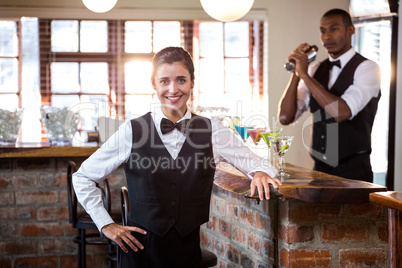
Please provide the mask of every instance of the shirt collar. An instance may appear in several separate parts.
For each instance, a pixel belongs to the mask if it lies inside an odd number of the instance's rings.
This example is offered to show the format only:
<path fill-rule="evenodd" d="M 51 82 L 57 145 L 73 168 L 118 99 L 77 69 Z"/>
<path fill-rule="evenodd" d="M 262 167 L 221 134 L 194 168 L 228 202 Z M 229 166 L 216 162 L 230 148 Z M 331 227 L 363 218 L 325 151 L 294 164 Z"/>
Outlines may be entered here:
<path fill-rule="evenodd" d="M 341 66 L 342 69 L 356 53 L 352 46 L 347 52 L 346 52 L 337 58 L 336 59 L 332 58 L 329 54 L 329 59 L 331 62 L 336 60 L 340 60 Z"/>
<path fill-rule="evenodd" d="M 160 105 L 153 107 L 153 109 L 152 116 L 154 121 L 157 126 L 160 126 L 160 121 L 161 123 L 162 118 L 164 118 L 168 119 L 163 113 Z M 179 120 L 177 121 L 179 122 L 185 119 L 191 119 L 191 112 L 188 106 L 187 109 L 187 110 L 184 116 Z"/>

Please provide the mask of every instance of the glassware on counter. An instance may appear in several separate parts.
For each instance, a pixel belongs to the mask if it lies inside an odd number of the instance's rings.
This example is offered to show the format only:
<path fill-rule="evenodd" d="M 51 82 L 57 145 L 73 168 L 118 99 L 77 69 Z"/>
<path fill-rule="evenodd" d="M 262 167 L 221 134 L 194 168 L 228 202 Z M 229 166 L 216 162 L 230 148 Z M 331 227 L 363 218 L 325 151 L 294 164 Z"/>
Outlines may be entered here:
<path fill-rule="evenodd" d="M 8 145 L 15 144 L 19 135 L 21 129 L 21 125 L 23 116 L 23 108 L 19 108 L 14 111 L 14 112 L 6 110 L 0 109 L 0 145 L 5 144 L 3 145 Z"/>
<path fill-rule="evenodd" d="M 270 136 L 268 137 L 271 144 L 271 147 L 279 158 L 279 170 L 278 177 L 282 180 L 286 177 L 291 176 L 283 171 L 283 158 L 285 154 L 289 149 L 292 142 L 294 138 L 294 136 L 279 135 L 277 136 Z"/>
<path fill-rule="evenodd" d="M 77 131 L 77 127 L 80 120 L 80 115 L 69 110 L 69 108 L 61 108 L 49 106 L 43 106 L 40 108 L 41 114 L 41 120 L 47 135 L 49 142 L 53 145 L 62 145 L 71 144 L 75 133 Z"/>

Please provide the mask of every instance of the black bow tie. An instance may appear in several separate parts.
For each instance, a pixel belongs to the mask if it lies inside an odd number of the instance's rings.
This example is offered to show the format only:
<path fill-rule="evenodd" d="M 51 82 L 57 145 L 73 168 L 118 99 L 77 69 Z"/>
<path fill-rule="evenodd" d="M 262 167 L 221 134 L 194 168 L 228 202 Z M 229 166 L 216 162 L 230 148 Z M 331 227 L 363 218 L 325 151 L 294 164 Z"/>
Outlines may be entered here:
<path fill-rule="evenodd" d="M 337 67 L 341 68 L 341 65 L 340 60 L 335 60 L 337 61 L 329 61 L 330 68 L 332 68 L 334 66 L 339 66 Z"/>
<path fill-rule="evenodd" d="M 190 128 L 189 127 L 189 123 L 190 119 L 186 119 L 176 123 L 174 123 L 171 121 L 163 117 L 160 125 L 162 134 L 165 134 L 170 132 L 173 131 L 174 128 L 178 129 L 180 132 L 185 133 L 186 129 Z"/>

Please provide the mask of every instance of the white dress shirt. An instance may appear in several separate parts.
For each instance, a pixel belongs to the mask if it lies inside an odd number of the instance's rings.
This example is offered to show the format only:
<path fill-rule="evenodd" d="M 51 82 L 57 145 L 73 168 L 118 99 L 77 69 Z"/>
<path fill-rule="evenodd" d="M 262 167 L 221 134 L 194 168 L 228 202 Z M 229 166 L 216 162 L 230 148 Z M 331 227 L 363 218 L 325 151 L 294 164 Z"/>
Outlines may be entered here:
<path fill-rule="evenodd" d="M 100 232 L 101 227 L 114 222 L 103 205 L 100 192 L 94 184 L 100 182 L 129 159 L 131 151 L 132 143 L 132 129 L 130 121 L 125 121 L 119 128 L 117 132 L 113 135 L 93 154 L 83 163 L 77 172 L 73 174 L 73 184 L 78 200 L 83 206 L 95 223 Z M 236 167 L 251 179 L 257 171 L 262 171 L 274 178 L 277 174 L 277 170 L 265 159 L 261 158 L 256 155 L 235 135 L 217 119 L 211 119 L 212 131 L 212 135 L 213 153 L 216 164 L 223 160 L 231 164 Z M 176 129 L 166 134 L 162 134 L 160 128 L 161 119 L 166 117 L 158 106 L 151 114 L 158 134 L 172 158 L 176 159 L 184 143 L 186 138 L 181 132 Z M 184 117 L 178 121 L 191 118 L 191 114 L 188 110 Z"/>
<path fill-rule="evenodd" d="M 351 111 L 352 115 L 349 120 L 353 119 L 368 103 L 373 97 L 378 97 L 380 89 L 381 75 L 379 65 L 370 60 L 364 60 L 356 69 L 354 75 L 354 81 L 344 93 L 340 96 L 348 105 Z M 309 90 L 303 80 L 301 80 L 298 87 L 298 107 L 294 121 L 295 121 L 300 117 L 302 113 L 308 109 L 311 95 Z M 336 60 L 340 59 L 341 67 L 335 66 L 330 70 L 328 87 L 330 91 L 333 85 L 344 67 L 356 53 L 352 47 L 351 49 L 336 59 Z M 318 62 L 310 64 L 308 72 L 312 78 L 321 63 Z M 335 60 L 329 55 L 330 62 Z"/>

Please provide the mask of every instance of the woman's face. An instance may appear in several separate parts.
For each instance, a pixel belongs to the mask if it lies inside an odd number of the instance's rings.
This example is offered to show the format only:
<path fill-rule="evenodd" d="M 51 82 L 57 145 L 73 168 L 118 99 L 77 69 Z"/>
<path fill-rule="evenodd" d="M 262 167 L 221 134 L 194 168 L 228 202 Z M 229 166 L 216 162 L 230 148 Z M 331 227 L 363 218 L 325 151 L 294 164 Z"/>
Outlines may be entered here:
<path fill-rule="evenodd" d="M 187 102 L 190 97 L 192 90 L 194 86 L 194 81 L 191 81 L 191 77 L 189 72 L 183 64 L 179 62 L 175 62 L 171 64 L 163 64 L 159 66 L 156 70 L 155 75 L 152 80 L 153 86 L 162 105 L 162 110 L 166 115 L 174 113 L 181 113 L 180 118 L 184 115 L 187 109 Z"/>

